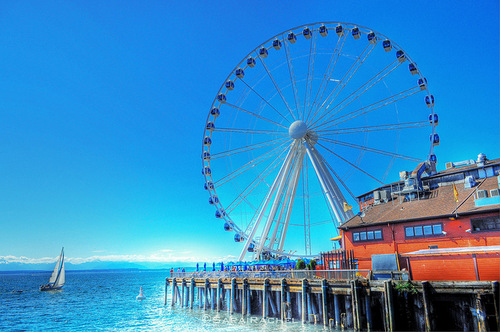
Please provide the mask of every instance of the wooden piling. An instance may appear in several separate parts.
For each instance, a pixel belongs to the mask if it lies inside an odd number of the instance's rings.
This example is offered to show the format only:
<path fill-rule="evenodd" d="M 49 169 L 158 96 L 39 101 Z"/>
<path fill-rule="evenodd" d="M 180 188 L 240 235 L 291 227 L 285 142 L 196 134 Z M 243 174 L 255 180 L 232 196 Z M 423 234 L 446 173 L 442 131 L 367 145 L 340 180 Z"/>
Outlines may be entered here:
<path fill-rule="evenodd" d="M 352 311 L 353 309 L 353 321 L 354 329 L 356 330 L 360 330 L 361 328 L 360 318 L 361 314 L 361 302 L 359 298 L 359 293 L 358 288 L 359 290 L 358 281 L 356 280 L 351 280 L 351 289 L 353 306 Z"/>
<path fill-rule="evenodd" d="M 286 319 L 292 319 L 293 315 L 291 301 L 291 295 L 289 290 L 287 290 L 286 293 L 286 304 L 287 302 L 286 309 Z"/>
<path fill-rule="evenodd" d="M 222 282 L 221 278 L 218 278 L 217 288 L 216 299 L 217 312 L 219 312 L 221 308 L 221 294 Z"/>
<path fill-rule="evenodd" d="M 308 317 L 307 304 L 308 304 L 307 297 L 307 279 L 302 279 L 302 295 L 301 299 L 302 305 L 302 323 L 306 323 L 308 321 Z"/>
<path fill-rule="evenodd" d="M 338 294 L 334 294 L 334 302 L 335 320 L 335 327 L 337 330 L 340 326 L 340 311 L 339 296 Z"/>
<path fill-rule="evenodd" d="M 277 309 L 275 302 L 277 301 L 275 301 L 276 295 L 275 297 L 275 292 L 274 292 L 269 289 L 268 292 L 268 297 L 270 306 L 269 308 L 271 312 L 270 316 L 274 316 L 277 315 L 278 312 Z"/>
<path fill-rule="evenodd" d="M 476 294 L 476 310 L 477 326 L 478 332 L 485 332 L 487 331 L 486 324 L 486 315 L 484 310 L 484 306 L 482 302 L 481 294 Z"/>
<path fill-rule="evenodd" d="M 431 307 L 430 296 L 430 286 L 428 281 L 423 281 L 422 284 L 422 294 L 423 298 L 424 310 L 425 328 L 427 332 L 432 330 L 430 314 Z"/>
<path fill-rule="evenodd" d="M 208 306 L 209 302 L 208 304 L 209 298 L 208 300 L 208 295 L 210 288 L 210 283 L 208 278 L 205 279 L 204 300 L 204 310 L 207 310 Z"/>
<path fill-rule="evenodd" d="M 185 293 L 186 291 L 185 298 L 185 307 L 188 307 L 190 302 L 190 290 L 186 280 L 184 280 L 185 286 Z"/>
<path fill-rule="evenodd" d="M 251 308 L 252 300 L 252 292 L 249 286 L 248 285 L 248 280 L 247 283 L 247 311 L 246 309 L 247 315 L 251 315 L 252 311 L 252 306 Z"/>
<path fill-rule="evenodd" d="M 193 309 L 195 296 L 195 282 L 194 278 L 191 278 L 191 287 L 190 285 L 191 296 L 190 309 Z"/>
<path fill-rule="evenodd" d="M 313 303 L 314 294 L 310 293 L 307 293 L 305 299 L 306 297 L 308 318 L 309 321 L 314 322 L 314 318 L 309 317 L 312 315 L 314 316 L 315 313 L 313 309 Z"/>
<path fill-rule="evenodd" d="M 181 303 L 180 301 L 181 308 L 184 307 L 184 301 L 185 301 L 184 297 L 184 293 L 186 285 L 185 279 L 183 277 L 181 285 L 181 294 L 180 299 Z"/>
<path fill-rule="evenodd" d="M 344 298 L 345 311 L 344 316 L 344 328 L 352 328 L 354 327 L 353 314 L 353 310 L 352 295 L 345 295 Z"/>
<path fill-rule="evenodd" d="M 262 292 L 262 310 L 263 308 L 262 314 L 263 318 L 267 318 L 269 313 L 269 299 L 268 301 L 269 293 L 268 291 L 269 287 L 269 280 L 267 277 L 264 281 L 264 284 Z"/>
<path fill-rule="evenodd" d="M 300 293 L 295 293 L 296 305 L 296 306 L 298 313 L 298 317 L 301 318 L 302 316 L 302 294 Z"/>
<path fill-rule="evenodd" d="M 500 297 L 499 286 L 499 282 L 497 281 L 492 281 L 492 283 L 493 301 L 495 313 L 496 323 L 497 327 L 497 331 L 500 331 L 500 310 L 499 303 Z"/>
<path fill-rule="evenodd" d="M 165 280 L 165 287 L 164 300 L 164 304 L 166 307 L 167 303 L 167 299 L 168 289 L 169 281 L 167 277 Z"/>
<path fill-rule="evenodd" d="M 280 308 L 280 317 L 283 322 L 286 318 L 285 316 L 286 314 L 286 279 L 282 278 L 280 282 L 281 289 L 280 298 L 281 303 Z"/>
<path fill-rule="evenodd" d="M 328 289 L 326 281 L 326 279 L 323 279 L 322 282 L 322 315 L 323 325 L 326 326 L 327 326 L 328 322 L 328 315 L 327 308 L 328 298 L 327 300 Z"/>
<path fill-rule="evenodd" d="M 372 321 L 371 302 L 371 294 L 369 290 L 367 290 L 365 296 L 365 303 L 367 327 L 367 331 L 371 331 L 372 325 Z"/>
<path fill-rule="evenodd" d="M 235 306 L 235 296 L 236 280 L 237 279 L 233 278 L 231 280 L 231 285 L 230 302 L 230 310 L 229 308 L 230 314 L 233 314 Z"/>
<path fill-rule="evenodd" d="M 248 306 L 247 302 L 248 290 L 248 279 L 246 278 L 244 278 L 242 282 L 242 298 L 241 302 L 242 306 L 242 315 L 245 316 L 247 315 Z"/>
<path fill-rule="evenodd" d="M 175 299 L 176 295 L 175 290 L 177 286 L 176 278 L 173 278 L 172 281 L 172 291 L 171 302 L 171 306 L 174 306 L 175 304 Z"/>
<path fill-rule="evenodd" d="M 210 294 L 211 306 L 211 310 L 215 310 L 216 306 L 216 288 L 212 288 L 211 286 L 210 291 L 211 291 Z"/>
<path fill-rule="evenodd" d="M 388 280 L 384 282 L 384 292 L 385 296 L 384 297 L 385 301 L 386 313 L 386 322 L 387 330 L 389 331 L 393 331 L 394 329 L 394 311 L 393 296 L 392 281 Z"/>

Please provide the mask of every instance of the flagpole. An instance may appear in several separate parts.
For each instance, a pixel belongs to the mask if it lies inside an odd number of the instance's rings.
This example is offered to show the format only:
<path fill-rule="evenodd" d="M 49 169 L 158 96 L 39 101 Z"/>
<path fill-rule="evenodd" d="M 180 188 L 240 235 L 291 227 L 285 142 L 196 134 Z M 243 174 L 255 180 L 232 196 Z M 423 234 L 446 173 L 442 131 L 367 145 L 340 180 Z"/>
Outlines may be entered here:
<path fill-rule="evenodd" d="M 458 208 L 457 206 L 458 200 L 458 191 L 455 184 L 453 182 L 453 191 L 455 203 L 455 217 L 458 218 L 458 210 L 457 212 Z"/>

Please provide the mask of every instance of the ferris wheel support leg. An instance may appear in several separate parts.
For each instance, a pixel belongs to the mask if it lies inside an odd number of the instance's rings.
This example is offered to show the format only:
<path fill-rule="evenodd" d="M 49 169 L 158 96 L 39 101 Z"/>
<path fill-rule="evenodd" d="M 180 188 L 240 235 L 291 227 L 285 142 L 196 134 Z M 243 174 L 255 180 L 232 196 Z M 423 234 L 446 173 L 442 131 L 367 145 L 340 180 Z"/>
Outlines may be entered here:
<path fill-rule="evenodd" d="M 293 152 L 290 158 L 285 162 L 285 166 L 284 171 L 280 174 L 279 185 L 271 207 L 271 209 L 267 219 L 266 224 L 262 233 L 256 253 L 255 252 L 256 257 L 259 257 L 262 251 L 264 246 L 272 224 L 275 218 L 283 193 L 290 169 L 294 162 L 294 157 L 297 151 L 297 144 L 294 144 L 293 149 L 292 147 Z"/>
<path fill-rule="evenodd" d="M 328 169 L 325 163 L 323 158 L 316 149 L 312 149 L 311 153 L 312 152 L 315 156 L 318 161 L 319 159 L 319 166 L 321 169 L 327 184 L 330 189 L 330 192 L 335 196 L 335 200 L 338 204 L 337 207 L 339 212 L 342 216 L 344 221 L 346 221 L 354 216 L 352 210 L 344 211 L 343 202 L 347 202 L 345 198 L 339 188 Z"/>
<path fill-rule="evenodd" d="M 275 191 L 278 184 L 278 181 L 281 177 L 281 175 L 292 156 L 296 146 L 294 141 L 291 147 L 287 154 L 279 172 L 271 187 L 268 191 L 264 200 L 261 208 L 257 217 L 257 219 L 250 233 L 247 237 L 243 248 L 241 252 L 238 260 L 243 261 L 245 255 L 252 240 L 261 221 L 265 211 L 266 210 L 272 196 Z"/>
<path fill-rule="evenodd" d="M 337 223 L 340 224 L 344 221 L 342 212 L 339 207 L 339 203 L 333 193 L 327 181 L 327 179 L 323 171 L 322 164 L 321 160 L 318 160 L 317 156 L 312 150 L 309 145 L 307 141 L 303 141 L 306 148 L 307 153 L 310 159 L 317 176 L 322 188 L 333 211 L 335 215 Z"/>
<path fill-rule="evenodd" d="M 281 235 L 287 230 L 290 217 L 293 206 L 296 190 L 298 182 L 298 176 L 300 176 L 302 166 L 305 153 L 305 149 L 302 144 L 298 149 L 299 150 L 295 165 L 292 171 L 292 175 L 288 184 L 287 189 L 285 195 L 285 200 L 277 220 L 279 221 L 282 220 L 283 215 L 285 212 L 285 219 L 282 224 Z M 276 241 L 277 236 L 280 223 L 281 222 L 277 222 L 274 229 L 273 233 L 270 239 L 269 246 L 271 248 L 273 247 Z M 278 246 L 281 246 L 281 251 L 282 247 L 279 241 Z"/>
<path fill-rule="evenodd" d="M 296 167 L 292 179 L 293 183 L 292 184 L 292 190 L 290 202 L 285 219 L 283 227 L 278 245 L 279 245 L 279 249 L 280 253 L 283 249 L 285 239 L 293 206 L 300 176 L 304 159 L 305 153 L 305 149 L 302 144 L 299 154 L 299 162 Z"/>

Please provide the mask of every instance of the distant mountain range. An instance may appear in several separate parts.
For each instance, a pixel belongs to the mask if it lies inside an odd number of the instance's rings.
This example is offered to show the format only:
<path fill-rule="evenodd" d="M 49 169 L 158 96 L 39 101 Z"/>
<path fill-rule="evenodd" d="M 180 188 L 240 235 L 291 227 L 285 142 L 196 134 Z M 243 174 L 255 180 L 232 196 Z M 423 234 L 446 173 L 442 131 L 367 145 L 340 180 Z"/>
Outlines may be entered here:
<path fill-rule="evenodd" d="M 141 262 L 139 263 L 125 262 L 94 261 L 80 264 L 72 264 L 68 262 L 65 263 L 65 267 L 67 271 L 76 270 L 99 270 L 132 269 L 169 269 L 173 268 L 175 269 L 184 267 L 187 271 L 191 271 L 195 269 L 192 263 L 175 262 L 171 263 Z M 42 271 L 52 271 L 54 267 L 54 263 L 27 264 L 25 263 L 4 263 L 0 262 L 0 271 L 29 271 L 33 270 Z"/>

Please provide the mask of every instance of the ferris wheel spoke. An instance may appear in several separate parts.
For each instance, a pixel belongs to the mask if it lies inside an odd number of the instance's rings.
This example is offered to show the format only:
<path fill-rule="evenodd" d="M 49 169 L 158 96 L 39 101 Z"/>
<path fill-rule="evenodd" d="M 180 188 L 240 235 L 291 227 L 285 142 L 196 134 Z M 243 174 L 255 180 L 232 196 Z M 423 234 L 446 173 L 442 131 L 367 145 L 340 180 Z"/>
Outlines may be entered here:
<path fill-rule="evenodd" d="M 266 72 L 268 76 L 272 82 L 275 88 L 280 96 L 286 107 L 288 111 L 294 120 L 295 122 L 296 118 L 291 109 L 283 94 L 277 84 L 274 78 L 268 68 L 265 62 L 262 58 L 263 57 L 258 57 L 263 65 Z"/>
<path fill-rule="evenodd" d="M 321 95 L 318 100 L 323 100 L 323 97 L 330 82 L 333 81 L 332 76 L 335 70 L 335 68 L 346 40 L 348 34 L 344 34 L 343 36 L 338 39 L 334 52 L 333 52 L 326 70 L 321 82 L 320 86 L 319 86 L 314 100 L 309 109 L 307 118 L 306 119 L 307 123 L 312 110 L 317 103 L 318 97 L 321 90 Z M 316 109 L 311 119 L 313 119 L 317 114 L 319 110 Z M 340 48 L 338 47 L 340 42 Z M 333 60 L 333 66 L 331 65 Z"/>
<path fill-rule="evenodd" d="M 271 120 L 267 118 L 250 111 L 244 109 L 238 106 L 226 102 L 225 105 L 227 105 L 233 108 L 253 116 L 257 118 L 268 122 L 283 128 L 288 129 L 287 127 L 281 124 Z M 290 121 L 288 120 L 276 110 L 280 116 L 281 115 L 285 120 Z"/>
<path fill-rule="evenodd" d="M 343 100 L 332 108 L 330 109 L 333 99 L 325 109 L 325 113 L 315 122 L 322 120 L 326 116 L 328 116 L 325 121 L 327 121 L 331 119 L 337 114 L 368 91 L 379 82 L 386 77 L 398 67 L 402 64 L 397 59 L 395 61 L 371 78 L 368 81 L 353 92 Z"/>
<path fill-rule="evenodd" d="M 235 128 L 215 128 L 214 131 L 219 132 L 238 133 L 256 135 L 279 135 L 283 136 L 288 135 L 288 132 L 281 131 L 267 130 L 244 129 Z"/>
<path fill-rule="evenodd" d="M 262 155 L 254 159 L 220 179 L 214 182 L 215 187 L 219 187 L 226 183 L 243 174 L 247 171 L 251 169 L 277 155 L 283 152 L 287 148 L 283 148 L 286 143 L 286 141 L 273 149 Z M 278 149 L 282 148 L 282 151 Z"/>
<path fill-rule="evenodd" d="M 294 98 L 297 115 L 297 118 L 300 118 L 300 103 L 296 80 L 291 57 L 289 46 L 284 37 L 282 37 L 288 68 L 289 74 L 290 76 L 290 80 L 292 87 Z"/>
<path fill-rule="evenodd" d="M 330 106 L 347 85 L 352 78 L 357 72 L 361 66 L 371 53 L 374 48 L 376 44 L 368 44 L 366 47 L 356 59 L 349 69 L 340 80 L 337 85 L 318 108 L 316 114 L 321 114 L 321 110 L 324 109 L 325 104 L 329 103 Z M 318 120 L 314 121 L 314 117 L 312 120 L 313 124 L 320 120 Z M 324 115 L 320 116 L 321 119 Z M 324 110 L 327 111 L 327 109 Z"/>
<path fill-rule="evenodd" d="M 368 176 L 383 185 L 384 185 L 384 183 L 359 167 L 356 165 L 352 163 L 347 160 L 326 147 L 318 142 L 317 144 L 333 155 L 345 162 L 364 174 Z"/>
<path fill-rule="evenodd" d="M 274 106 L 270 104 L 268 100 L 263 97 L 244 80 L 242 79 L 240 80 L 255 94 L 263 101 L 269 106 L 279 115 L 286 121 L 290 123 L 290 120 L 288 119 L 277 110 Z M 278 123 L 251 112 L 241 109 L 243 111 L 270 122 L 282 127 L 287 128 L 281 124 Z M 235 108 L 239 109 L 238 107 L 234 105 L 229 105 Z M 228 104 L 227 101 L 226 104 Z"/>
<path fill-rule="evenodd" d="M 353 193 L 341 178 L 335 171 L 331 165 L 322 157 L 323 161 L 323 162 L 330 171 L 341 184 L 344 188 L 355 201 L 357 200 L 356 196 Z"/>
<path fill-rule="evenodd" d="M 259 174 L 231 203 L 227 206 L 226 211 L 230 213 L 236 209 L 242 202 L 246 202 L 253 210 L 257 212 L 257 208 L 252 205 L 247 199 L 250 194 L 261 184 L 265 181 L 268 176 L 280 165 L 280 162 L 283 162 L 283 153 L 289 148 L 287 147 L 280 151 L 277 157 L 261 172 Z M 249 230 L 247 227 L 246 234 Z"/>
<path fill-rule="evenodd" d="M 387 156 L 394 157 L 400 159 L 411 161 L 419 163 L 423 161 L 422 159 L 415 158 L 387 151 L 382 150 L 359 145 L 347 142 L 340 141 L 332 139 L 323 138 L 319 138 L 327 142 L 336 144 L 356 149 L 374 153 Z"/>
<path fill-rule="evenodd" d="M 392 104 L 398 101 L 411 96 L 422 91 L 417 87 L 413 87 L 404 91 L 403 91 L 391 96 L 375 102 L 367 106 L 354 110 L 339 117 L 338 118 L 323 122 L 315 127 L 311 126 L 314 130 L 322 130 L 327 129 L 358 117 L 365 114 L 369 113 L 381 108 Z"/>
<path fill-rule="evenodd" d="M 399 123 L 395 124 L 379 125 L 359 127 L 347 128 L 331 129 L 319 130 L 315 132 L 322 134 L 322 136 L 346 134 L 361 133 L 381 131 L 387 131 L 396 130 L 409 129 L 423 127 L 429 127 L 433 125 L 428 121 L 419 121 L 421 122 Z"/>
<path fill-rule="evenodd" d="M 267 147 L 275 144 L 279 144 L 285 141 L 290 141 L 291 139 L 287 137 L 283 137 L 285 138 L 278 138 L 265 141 L 234 149 L 218 153 L 211 155 L 210 159 L 212 160 L 237 154 L 246 152 L 250 151 Z"/>
<path fill-rule="evenodd" d="M 311 253 L 311 241 L 310 230 L 311 224 L 310 226 L 309 199 L 309 181 L 307 172 L 302 172 L 303 184 L 303 198 L 304 220 L 304 237 L 305 251 L 306 255 Z"/>
<path fill-rule="evenodd" d="M 315 59 L 316 53 L 317 37 L 318 33 L 314 33 L 311 39 L 311 44 L 309 50 L 309 57 L 307 73 L 305 92 L 302 116 L 302 120 L 306 118 L 306 110 L 311 98 L 312 93 L 312 89 L 314 74 Z"/>

